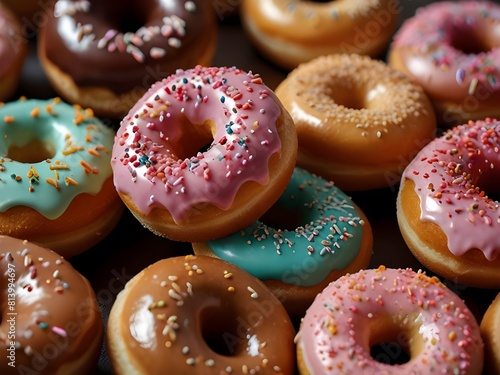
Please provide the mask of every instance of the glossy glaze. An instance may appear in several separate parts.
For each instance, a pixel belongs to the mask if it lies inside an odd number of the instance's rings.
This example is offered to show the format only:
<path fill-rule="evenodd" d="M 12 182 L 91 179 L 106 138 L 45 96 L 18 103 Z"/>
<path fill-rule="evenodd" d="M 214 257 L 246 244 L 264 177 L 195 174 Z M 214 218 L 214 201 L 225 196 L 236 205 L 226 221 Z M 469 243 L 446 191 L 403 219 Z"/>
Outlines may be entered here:
<path fill-rule="evenodd" d="M 149 374 L 163 373 L 167 368 L 170 373 L 179 374 L 263 373 L 282 374 L 293 374 L 294 366 L 293 343 L 294 329 L 281 304 L 261 282 L 235 266 L 212 257 L 197 257 L 189 255 L 161 260 L 147 268 L 130 281 L 118 297 L 110 316 L 110 332 L 108 338 L 112 367 L 120 375 L 127 369 L 122 361 L 131 363 L 138 373 Z"/>
<path fill-rule="evenodd" d="M 71 76 L 76 84 L 84 87 L 103 86 L 118 94 L 136 89 L 140 91 L 146 89 L 155 82 L 173 73 L 176 68 L 191 68 L 200 59 L 191 57 L 203 55 L 207 45 L 213 44 L 213 31 L 205 31 L 215 29 L 215 16 L 209 2 L 194 0 L 169 1 L 151 0 L 139 3 L 132 0 L 121 1 L 119 4 L 106 1 L 59 0 L 55 4 L 53 12 L 42 29 L 44 53 L 52 63 Z"/>
<path fill-rule="evenodd" d="M 175 74 L 153 85 L 140 101 L 139 100 L 122 122 L 113 148 L 112 161 L 115 186 L 119 192 L 129 195 L 139 210 L 146 215 L 155 207 L 165 207 L 177 223 L 185 221 L 190 210 L 197 204 L 209 203 L 222 209 L 229 208 L 239 188 L 247 181 L 254 181 L 265 185 L 269 178 L 268 162 L 271 156 L 281 151 L 281 142 L 275 124 L 282 111 L 275 102 L 275 95 L 262 82 L 260 77 L 235 68 L 204 68 L 199 66 L 186 71 L 180 70 Z M 209 143 L 207 151 L 198 151 Z"/>
<path fill-rule="evenodd" d="M 297 344 L 302 353 L 305 364 L 312 374 L 449 374 L 480 374 L 483 363 L 483 344 L 475 318 L 464 303 L 456 295 L 437 279 L 409 269 L 388 269 L 382 267 L 374 270 L 363 270 L 355 274 L 345 276 L 330 284 L 316 299 L 305 315 L 298 336 Z M 410 360 L 404 364 L 392 366 L 375 360 L 370 354 L 371 345 L 393 342 L 410 351 Z"/>
<path fill-rule="evenodd" d="M 88 361 L 82 366 L 89 371 L 96 367 L 103 333 L 103 322 L 94 292 L 87 280 L 59 255 L 51 251 L 28 242 L 0 235 L 0 290 L 2 302 L 0 308 L 0 348 L 2 355 L 0 370 L 1 374 L 55 374 L 58 370 L 83 357 Z M 67 367 L 67 371 L 81 374 L 79 370 Z M 83 354 L 92 348 L 94 352 L 90 357 Z M 12 354 L 11 346 L 15 346 L 13 358 L 5 358 Z"/>
<path fill-rule="evenodd" d="M 427 93 L 436 100 L 454 102 L 470 111 L 481 107 L 481 101 L 490 104 L 497 102 L 500 94 L 500 32 L 500 7 L 493 2 L 471 1 L 458 2 L 445 1 L 432 4 L 418 10 L 415 16 L 407 20 L 395 36 L 390 55 L 390 63 L 407 72 L 415 82 L 423 86 Z"/>
<path fill-rule="evenodd" d="M 217 257 L 235 264 L 262 280 L 279 280 L 291 285 L 308 286 L 318 284 L 333 270 L 343 270 L 357 256 L 362 241 L 364 221 L 350 198 L 332 183 L 315 176 L 303 169 L 295 168 L 291 181 L 273 209 L 279 212 L 278 216 L 285 222 L 287 217 L 293 217 L 293 222 L 298 223 L 298 227 L 290 230 L 278 227 L 274 228 L 260 220 L 239 232 L 224 238 L 205 243 Z M 305 277 L 303 273 L 304 268 L 314 270 Z"/>
<path fill-rule="evenodd" d="M 14 206 L 26 206 L 34 209 L 47 218 L 54 219 L 62 215 L 75 196 L 82 193 L 97 194 L 106 180 L 110 178 L 112 172 L 110 162 L 114 136 L 114 132 L 93 116 L 92 111 L 69 105 L 57 99 L 39 100 L 33 99 L 11 102 L 0 107 L 0 190 L 0 211 L 3 212 Z"/>
<path fill-rule="evenodd" d="M 415 190 L 420 200 L 421 220 L 436 223 L 447 236 L 449 250 L 459 257 L 471 249 L 480 249 L 488 260 L 496 259 L 500 250 L 500 206 L 498 201 L 488 197 L 488 193 L 497 193 L 500 167 L 500 122 L 488 119 L 484 121 L 471 122 L 448 131 L 442 136 L 433 141 L 419 153 L 405 171 L 404 178 L 415 181 Z"/>

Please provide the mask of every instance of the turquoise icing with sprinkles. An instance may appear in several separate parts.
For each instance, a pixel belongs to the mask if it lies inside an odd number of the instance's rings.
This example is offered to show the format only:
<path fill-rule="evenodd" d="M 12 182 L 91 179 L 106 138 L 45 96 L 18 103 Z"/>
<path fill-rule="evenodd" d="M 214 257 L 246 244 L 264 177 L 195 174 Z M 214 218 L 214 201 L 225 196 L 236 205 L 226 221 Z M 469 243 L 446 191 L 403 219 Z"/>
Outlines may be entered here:
<path fill-rule="evenodd" d="M 99 193 L 104 183 L 112 174 L 110 160 L 114 137 L 114 131 L 106 126 L 98 119 L 94 117 L 92 111 L 67 104 L 57 98 L 49 100 L 41 100 L 33 99 L 10 102 L 0 107 L 0 212 L 6 212 L 10 207 L 21 206 L 30 207 L 49 219 L 53 220 L 61 216 L 74 198 L 81 193 L 95 194 Z M 24 155 L 30 154 L 29 149 L 36 147 L 36 151 L 32 151 L 29 157 Z"/>
<path fill-rule="evenodd" d="M 261 221 L 257 221 L 241 231 L 224 238 L 208 242 L 208 246 L 216 256 L 236 265 L 262 280 L 279 280 L 288 284 L 300 286 L 310 286 L 321 283 L 332 270 L 341 270 L 348 266 L 357 256 L 362 241 L 364 221 L 348 196 L 330 182 L 316 176 L 303 169 L 295 168 L 291 180 L 276 205 L 278 210 L 296 215 L 300 224 L 295 230 L 279 229 L 272 228 Z"/>

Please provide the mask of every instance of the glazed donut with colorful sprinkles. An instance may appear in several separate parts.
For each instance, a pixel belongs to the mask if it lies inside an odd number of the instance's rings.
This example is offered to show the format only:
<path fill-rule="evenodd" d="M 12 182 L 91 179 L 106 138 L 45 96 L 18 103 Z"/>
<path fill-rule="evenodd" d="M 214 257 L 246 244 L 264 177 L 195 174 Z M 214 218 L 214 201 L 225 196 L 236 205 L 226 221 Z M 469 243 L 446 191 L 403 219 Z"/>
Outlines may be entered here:
<path fill-rule="evenodd" d="M 454 282 L 482 288 L 500 288 L 500 275 L 498 271 L 500 264 L 500 205 L 495 196 L 498 191 L 498 182 L 500 178 L 500 122 L 491 118 L 458 126 L 449 130 L 426 146 L 407 167 L 404 173 L 397 200 L 397 216 L 402 235 L 415 257 L 430 270 Z"/>
<path fill-rule="evenodd" d="M 272 91 L 263 82 L 259 75 L 232 67 L 197 67 L 193 69 L 181 70 L 152 86 L 134 106 L 122 122 L 116 137 L 112 155 L 112 163 L 115 187 L 128 208 L 143 225 L 157 234 L 177 241 L 200 242 L 226 236 L 254 222 L 273 205 L 285 189 L 294 170 L 297 148 L 297 138 L 293 120 Z"/>
<path fill-rule="evenodd" d="M 116 375 L 143 374 L 198 374 L 202 375 L 237 374 L 272 374 L 293 375 L 295 370 L 294 339 L 295 331 L 289 317 L 279 301 L 262 282 L 234 265 L 214 258 L 189 255 L 163 259 L 146 268 L 128 282 L 113 304 L 108 321 L 107 346 L 112 369 Z"/>
<path fill-rule="evenodd" d="M 49 81 L 61 97 L 70 102 L 93 108 L 97 115 L 121 119 L 153 83 L 175 72 L 177 68 L 188 69 L 198 64 L 210 65 L 215 48 L 217 32 L 217 22 L 211 2 L 196 0 L 182 0 L 170 1 L 150 0 L 139 2 L 132 0 L 121 1 L 119 5 L 111 2 L 92 0 L 57 0 L 54 5 L 53 12 L 41 27 L 38 39 L 38 55 Z"/>
<path fill-rule="evenodd" d="M 114 136 L 114 132 L 93 116 L 92 110 L 66 104 L 59 99 L 41 100 L 23 98 L 17 101 L 4 104 L 0 109 L 0 234 L 29 240 L 46 246 L 67 258 L 87 250 L 102 240 L 114 228 L 121 216 L 124 207 L 113 186 L 110 162 Z"/>
<path fill-rule="evenodd" d="M 295 121 L 298 139 L 298 154 L 297 165 L 335 183 L 344 191 L 355 191 L 385 188 L 399 183 L 404 168 L 420 149 L 435 137 L 436 127 L 435 115 L 431 104 L 421 87 L 410 82 L 406 76 L 380 61 L 358 55 L 339 54 L 319 57 L 296 68 L 277 86 L 276 93 Z"/>
<path fill-rule="evenodd" d="M 390 65 L 406 74 L 416 83 L 422 86 L 433 102 L 438 114 L 438 122 L 446 126 L 452 126 L 462 124 L 470 120 L 479 120 L 489 117 L 500 118 L 500 108 L 497 104 L 500 100 L 500 36 L 497 30 L 500 25 L 500 6 L 492 2 L 484 1 L 441 1 L 419 9 L 414 17 L 407 20 L 398 32 L 390 48 L 388 61 Z"/>
<path fill-rule="evenodd" d="M 87 375 L 95 372 L 102 347 L 103 333 L 103 320 L 94 292 L 89 282 L 61 256 L 48 249 L 26 241 L 0 235 L 0 284 L 2 288 L 2 304 L 0 310 L 0 349 L 2 353 L 0 364 L 0 372 L 4 375 L 34 374 L 41 375 Z"/>
<path fill-rule="evenodd" d="M 290 316 L 301 317 L 317 295 L 332 281 L 344 274 L 356 272 L 367 267 L 371 258 L 373 238 L 370 225 L 364 214 L 352 201 L 349 197 L 333 184 L 302 169 L 296 167 L 288 187 L 272 209 L 264 215 L 264 219 L 230 236 L 205 243 L 193 243 L 193 249 L 196 254 L 217 257 L 234 264 L 262 280 L 282 302 Z M 266 224 L 268 219 L 274 226 Z"/>
<path fill-rule="evenodd" d="M 333 282 L 320 293 L 303 318 L 296 338 L 299 373 L 305 375 L 347 374 L 351 375 L 366 374 L 414 374 L 481 375 L 483 366 L 483 343 L 476 318 L 462 300 L 435 277 L 430 277 L 420 271 L 416 272 L 410 269 L 390 269 L 382 266 L 377 269 L 369 269 L 346 275 Z M 407 352 L 409 360 L 401 364 L 384 363 L 373 358 L 370 351 L 378 345 L 395 342 L 401 350 Z"/>
<path fill-rule="evenodd" d="M 294 69 L 300 64 L 321 56 L 338 53 L 354 53 L 376 57 L 382 53 L 389 43 L 398 21 L 401 10 L 399 2 L 392 0 L 363 0 L 359 1 L 345 0 L 330 1 L 274 0 L 242 0 L 240 15 L 245 30 L 250 39 L 262 54 L 281 67 L 288 69 Z"/>

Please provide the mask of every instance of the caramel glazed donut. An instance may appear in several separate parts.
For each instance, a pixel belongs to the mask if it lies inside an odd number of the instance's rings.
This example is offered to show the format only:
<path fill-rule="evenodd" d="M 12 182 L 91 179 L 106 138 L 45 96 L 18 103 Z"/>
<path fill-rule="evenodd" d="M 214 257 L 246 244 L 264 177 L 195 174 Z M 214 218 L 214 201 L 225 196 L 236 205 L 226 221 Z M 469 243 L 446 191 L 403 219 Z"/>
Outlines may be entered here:
<path fill-rule="evenodd" d="M 0 349 L 2 356 L 0 363 L 0 374 L 5 375 L 16 375 L 20 374 L 33 375 L 87 375 L 95 371 L 100 353 L 103 336 L 103 321 L 94 291 L 87 280 L 59 255 L 52 251 L 31 243 L 5 236 L 0 236 L 0 282 L 2 303 L 0 310 Z"/>
<path fill-rule="evenodd" d="M 176 241 L 201 242 L 228 235 L 250 224 L 261 216 L 276 202 L 287 186 L 294 169 L 297 149 L 297 137 L 292 119 L 274 94 L 264 83 L 258 74 L 248 73 L 234 67 L 197 67 L 193 69 L 182 70 L 155 84 L 136 104 L 122 122 L 115 140 L 111 161 L 113 170 L 115 187 L 128 208 L 143 225 L 155 233 Z"/>
<path fill-rule="evenodd" d="M 325 2 L 291 0 L 243 0 L 240 12 L 242 23 L 249 37 L 261 52 L 278 65 L 291 70 L 301 63 L 311 60 L 319 56 L 337 53 L 354 53 L 376 57 L 382 53 L 389 41 L 397 24 L 401 10 L 399 0 L 341 0 Z"/>
<path fill-rule="evenodd" d="M 435 137 L 436 125 L 433 108 L 421 87 L 413 84 L 401 73 L 378 61 L 365 56 L 341 54 L 320 57 L 299 66 L 277 87 L 276 94 L 290 113 L 295 122 L 299 144 L 297 165 L 333 182 L 342 189 L 349 191 L 382 188 L 399 183 L 401 174 L 406 166 L 420 149 Z"/>
<path fill-rule="evenodd" d="M 462 284 L 484 288 L 500 288 L 500 203 L 487 195 L 499 191 L 498 182 L 500 178 L 500 122 L 492 119 L 473 122 L 451 129 L 425 147 L 408 166 L 404 173 L 397 200 L 397 216 L 402 235 L 415 257 L 430 270 L 448 279 Z"/>
<path fill-rule="evenodd" d="M 362 270 L 355 274 L 348 274 L 331 283 L 316 299 L 303 318 L 296 340 L 299 374 L 304 375 L 324 375 L 328 374 L 351 375 L 374 374 L 393 375 L 480 375 L 483 367 L 483 343 L 475 317 L 462 300 L 436 278 L 410 269 L 389 269 L 382 266 L 377 269 Z M 406 363 L 392 365 L 371 356 L 371 349 L 380 344 L 394 342 L 411 357 Z"/>
<path fill-rule="evenodd" d="M 52 85 L 59 94 L 68 101 L 93 108 L 98 116 L 122 117 L 153 83 L 172 73 L 178 68 L 190 68 L 198 64 L 209 65 L 214 52 L 217 32 L 216 21 L 211 2 L 196 0 L 165 1 L 153 0 L 138 2 L 134 0 L 121 1 L 119 5 L 110 1 L 60 0 L 55 2 L 54 13 L 40 29 L 38 52 L 39 58 Z"/>
<path fill-rule="evenodd" d="M 118 375 L 160 374 L 165 373 L 177 375 L 190 374 L 208 375 L 235 374 L 258 374 L 293 375 L 295 368 L 295 360 L 293 340 L 295 333 L 292 323 L 282 305 L 263 283 L 236 266 L 214 258 L 188 255 L 161 260 L 145 269 L 128 282 L 113 304 L 109 318 L 107 334 L 108 352 L 114 373 Z"/>
<path fill-rule="evenodd" d="M 390 65 L 406 74 L 416 83 L 422 86 L 433 102 L 438 116 L 438 120 L 442 125 L 451 126 L 462 124 L 470 120 L 479 120 L 489 117 L 500 118 L 500 47 L 500 35 L 498 31 L 500 24 L 500 5 L 485 1 L 441 1 L 419 9 L 416 15 L 406 21 L 396 35 L 390 48 L 388 60 Z"/>

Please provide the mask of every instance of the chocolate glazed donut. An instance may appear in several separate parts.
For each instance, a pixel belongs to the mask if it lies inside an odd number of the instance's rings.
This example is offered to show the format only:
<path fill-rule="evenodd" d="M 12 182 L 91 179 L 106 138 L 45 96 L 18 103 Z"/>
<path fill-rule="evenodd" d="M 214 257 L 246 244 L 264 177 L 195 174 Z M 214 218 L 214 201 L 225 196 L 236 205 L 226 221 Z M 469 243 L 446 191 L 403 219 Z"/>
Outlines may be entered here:
<path fill-rule="evenodd" d="M 55 90 L 68 101 L 92 107 L 98 115 L 121 116 L 153 83 L 174 72 L 179 68 L 191 68 L 198 64 L 208 65 L 212 59 L 216 40 L 216 18 L 209 2 L 198 0 L 181 0 L 175 1 L 145 0 L 140 2 L 132 0 L 123 0 L 118 4 L 110 1 L 80 0 L 59 0 L 54 2 L 53 13 L 40 31 L 38 48 L 41 62 Z"/>

